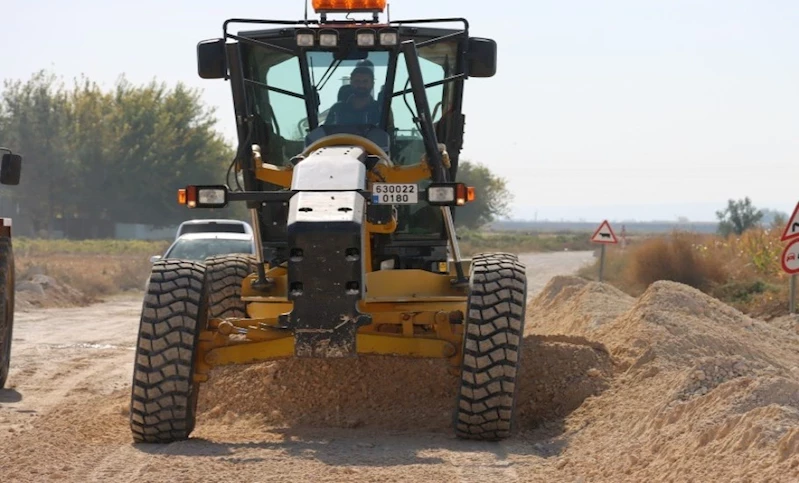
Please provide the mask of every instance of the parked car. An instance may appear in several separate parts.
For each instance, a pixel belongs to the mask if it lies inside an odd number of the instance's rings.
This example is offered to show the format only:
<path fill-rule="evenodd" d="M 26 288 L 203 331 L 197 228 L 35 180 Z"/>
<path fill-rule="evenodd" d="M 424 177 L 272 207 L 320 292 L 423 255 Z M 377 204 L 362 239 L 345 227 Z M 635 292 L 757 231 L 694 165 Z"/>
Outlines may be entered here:
<path fill-rule="evenodd" d="M 214 232 L 237 233 L 249 235 L 254 234 L 251 225 L 243 221 L 232 219 L 197 219 L 186 221 L 180 224 L 176 233 L 176 240 L 181 236 L 188 233 L 201 233 Z"/>
<path fill-rule="evenodd" d="M 179 236 L 162 255 L 156 255 L 150 258 L 151 263 L 164 259 L 182 259 L 202 262 L 210 256 L 235 253 L 255 254 L 256 248 L 254 238 L 251 234 L 220 232 L 202 232 L 200 233 L 189 233 Z"/>

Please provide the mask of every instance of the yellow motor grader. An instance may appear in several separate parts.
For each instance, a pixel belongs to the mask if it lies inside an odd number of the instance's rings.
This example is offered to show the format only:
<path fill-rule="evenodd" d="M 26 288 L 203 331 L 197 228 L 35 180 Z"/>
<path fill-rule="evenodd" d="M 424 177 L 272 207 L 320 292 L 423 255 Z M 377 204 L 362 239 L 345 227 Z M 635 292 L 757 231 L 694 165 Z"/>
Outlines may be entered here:
<path fill-rule="evenodd" d="M 319 19 L 289 20 L 228 19 L 221 38 L 199 42 L 197 49 L 199 77 L 229 80 L 240 144 L 225 185 L 193 185 L 178 189 L 178 201 L 190 209 L 219 208 L 234 202 L 247 203 L 257 246 L 256 255 L 234 254 L 207 258 L 204 263 L 166 259 L 154 263 L 142 310 L 133 377 L 130 424 L 135 441 L 165 443 L 188 438 L 194 427 L 199 388 L 214 367 L 291 358 L 341 358 L 373 355 L 447 359 L 461 380 L 453 397 L 453 428 L 458 437 L 496 441 L 511 435 L 526 304 L 526 270 L 513 253 L 484 253 L 468 259 L 461 257 L 454 222 L 457 209 L 480 195 L 457 179 L 464 129 L 463 96 L 466 79 L 492 77 L 496 71 L 496 42 L 469 35 L 468 20 L 458 18 L 382 21 L 386 0 L 312 0 Z M 231 34 L 231 24 L 249 24 L 251 30 Z"/>

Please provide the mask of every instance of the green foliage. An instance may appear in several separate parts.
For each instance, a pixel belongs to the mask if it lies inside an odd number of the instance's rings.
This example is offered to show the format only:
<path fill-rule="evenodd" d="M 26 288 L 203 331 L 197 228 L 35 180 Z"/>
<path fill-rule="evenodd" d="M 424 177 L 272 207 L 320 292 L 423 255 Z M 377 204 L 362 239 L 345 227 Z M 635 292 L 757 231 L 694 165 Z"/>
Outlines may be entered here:
<path fill-rule="evenodd" d="M 455 222 L 458 227 L 478 228 L 494 220 L 498 217 L 507 216 L 509 212 L 509 206 L 513 198 L 511 193 L 506 189 L 506 180 L 495 175 L 484 165 L 467 161 L 459 161 L 457 180 L 475 188 L 476 197 L 474 201 L 456 209 Z"/>
<path fill-rule="evenodd" d="M 725 237 L 732 234 L 740 235 L 747 230 L 756 226 L 764 216 L 764 212 L 755 208 L 748 196 L 742 200 L 737 201 L 729 199 L 727 208 L 722 211 L 717 211 L 716 214 L 720 222 L 718 230 L 721 235 Z"/>
<path fill-rule="evenodd" d="M 190 213 L 176 202 L 176 189 L 191 183 L 223 183 L 234 152 L 214 130 L 215 118 L 199 103 L 199 94 L 179 83 L 173 88 L 154 82 L 141 86 L 133 86 L 122 77 L 111 91 L 104 91 L 95 83 L 82 77 L 68 90 L 51 74 L 40 72 L 27 81 L 5 81 L 5 90 L 0 101 L 0 139 L 24 157 L 23 175 L 19 187 L 8 194 L 20 208 L 20 216 L 29 217 L 36 233 L 51 231 L 53 219 L 61 219 L 66 223 L 90 225 L 100 222 L 141 223 L 159 226 L 174 224 L 191 217 L 231 216 L 231 209 Z"/>
<path fill-rule="evenodd" d="M 731 303 L 750 303 L 756 295 L 766 293 L 767 291 L 776 292 L 775 288 L 761 280 L 748 280 L 744 281 L 732 281 L 717 288 L 712 294 L 721 300 L 727 301 Z"/>

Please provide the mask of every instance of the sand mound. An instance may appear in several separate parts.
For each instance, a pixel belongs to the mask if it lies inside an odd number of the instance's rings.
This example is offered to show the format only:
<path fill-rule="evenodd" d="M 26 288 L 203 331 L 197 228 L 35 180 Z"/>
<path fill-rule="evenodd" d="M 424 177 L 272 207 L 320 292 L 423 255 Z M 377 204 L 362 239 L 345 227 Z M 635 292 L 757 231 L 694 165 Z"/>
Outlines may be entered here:
<path fill-rule="evenodd" d="M 552 458 L 542 463 L 541 474 L 563 482 L 584 478 L 591 481 L 730 481 L 799 479 L 799 337 L 793 331 L 749 317 L 686 285 L 658 281 L 637 300 L 607 286 L 573 277 L 555 277 L 531 303 L 521 363 L 518 414 L 522 437 L 545 449 Z M 199 425 L 253 421 L 267 427 L 361 427 L 385 430 L 450 432 L 457 377 L 450 375 L 444 362 L 366 356 L 356 360 L 325 361 L 295 360 L 216 370 L 201 391 Z"/>
<path fill-rule="evenodd" d="M 634 299 L 614 287 L 572 276 L 555 276 L 528 305 L 527 329 L 540 333 L 557 333 L 589 336 L 597 329 L 615 318 L 633 305 Z"/>
<path fill-rule="evenodd" d="M 15 309 L 23 311 L 38 308 L 51 308 L 85 306 L 95 301 L 80 291 L 66 284 L 61 283 L 53 278 L 43 274 L 34 274 L 26 280 L 18 280 L 15 285 Z"/>
<path fill-rule="evenodd" d="M 450 432 L 458 378 L 449 373 L 445 361 L 423 360 L 374 356 L 348 360 L 288 360 L 254 365 L 215 369 L 209 381 L 202 386 L 199 404 L 200 417 L 205 421 L 224 420 L 240 416 L 255 417 L 266 426 L 319 427 L 365 427 L 398 430 Z M 520 386 L 519 419 L 526 427 L 550 418 L 562 417 L 580 405 L 584 399 L 605 389 L 612 370 L 609 353 L 600 346 L 578 338 L 527 336 L 525 340 L 521 363 L 522 382 Z"/>
<path fill-rule="evenodd" d="M 733 481 L 737 478 L 795 480 L 799 477 L 799 357 L 799 337 L 792 331 L 751 318 L 689 286 L 665 281 L 655 283 L 636 301 L 624 295 L 602 290 L 570 276 L 552 282 L 532 304 L 530 332 L 585 335 L 608 348 L 618 371 L 601 394 L 578 407 L 563 421 L 562 438 L 579 451 L 566 450 L 559 465 L 559 476 L 584 476 L 602 481 L 622 479 L 668 481 L 695 478 L 714 481 Z M 609 314 L 597 324 L 591 313 Z"/>

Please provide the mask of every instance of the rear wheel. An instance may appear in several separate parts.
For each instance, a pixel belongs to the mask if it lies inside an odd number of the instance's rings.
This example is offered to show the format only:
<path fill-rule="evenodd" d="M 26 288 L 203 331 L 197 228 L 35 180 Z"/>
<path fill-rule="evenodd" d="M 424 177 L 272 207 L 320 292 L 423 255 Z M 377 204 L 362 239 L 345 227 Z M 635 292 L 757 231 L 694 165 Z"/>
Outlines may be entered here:
<path fill-rule="evenodd" d="M 480 254 L 473 258 L 470 291 L 464 328 L 463 359 L 455 412 L 454 423 L 456 435 L 461 438 L 494 441 L 504 439 L 511 435 L 515 411 L 518 375 L 526 309 L 527 285 L 525 268 L 514 254 L 499 253 Z"/>
<path fill-rule="evenodd" d="M 15 271 L 12 243 L 11 238 L 3 235 L 0 239 L 0 389 L 5 387 L 10 368 L 11 346 L 13 331 L 15 292 Z"/>
<path fill-rule="evenodd" d="M 199 334 L 207 322 L 208 298 L 205 267 L 201 264 L 188 261 L 159 261 L 154 264 L 147 293 L 144 299 L 137 345 L 132 386 L 130 424 L 135 442 L 166 443 L 186 439 L 194 428 L 199 384 L 193 381 L 194 366 Z"/>
<path fill-rule="evenodd" d="M 209 318 L 242 318 L 247 316 L 245 303 L 241 300 L 241 290 L 244 279 L 255 271 L 256 265 L 255 256 L 242 254 L 231 254 L 209 257 L 205 262 L 207 276 L 209 287 Z"/>

